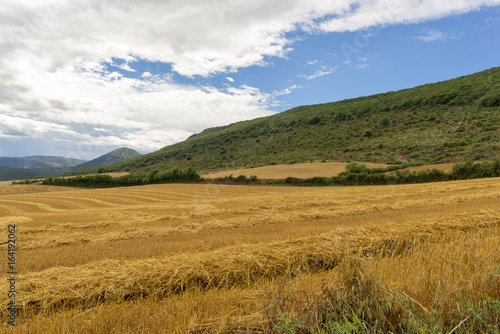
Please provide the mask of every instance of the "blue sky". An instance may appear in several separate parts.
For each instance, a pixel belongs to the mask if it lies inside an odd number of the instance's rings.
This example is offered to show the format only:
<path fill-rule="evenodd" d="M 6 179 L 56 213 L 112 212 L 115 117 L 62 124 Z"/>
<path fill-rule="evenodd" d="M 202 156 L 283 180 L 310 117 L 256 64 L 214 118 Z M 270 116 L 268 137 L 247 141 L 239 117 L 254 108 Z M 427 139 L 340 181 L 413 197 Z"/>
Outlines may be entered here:
<path fill-rule="evenodd" d="M 43 5 L 35 1 L 23 1 L 10 5 L 0 16 L 0 109 L 0 156 L 57 155 L 86 159 L 91 159 L 121 146 L 126 146 L 144 153 L 178 142 L 206 128 L 269 115 L 300 105 L 323 103 L 407 88 L 469 74 L 500 65 L 500 0 L 422 1 L 379 0 L 375 1 L 251 1 L 235 0 L 142 2 L 140 7 L 133 0 L 106 4 L 91 0 L 79 6 L 64 0 L 52 0 Z"/>

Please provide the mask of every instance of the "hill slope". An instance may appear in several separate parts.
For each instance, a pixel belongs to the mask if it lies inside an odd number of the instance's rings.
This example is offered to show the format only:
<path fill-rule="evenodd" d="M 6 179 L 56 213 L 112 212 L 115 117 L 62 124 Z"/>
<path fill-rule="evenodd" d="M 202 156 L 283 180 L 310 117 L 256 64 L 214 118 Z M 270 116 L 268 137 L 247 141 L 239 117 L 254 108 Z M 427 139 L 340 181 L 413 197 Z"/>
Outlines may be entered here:
<path fill-rule="evenodd" d="M 194 167 L 200 171 L 290 163 L 321 159 L 339 161 L 354 160 L 381 163 L 393 163 L 399 161 L 419 161 L 428 163 L 461 161 L 470 159 L 485 160 L 500 158 L 500 68 L 496 67 L 482 72 L 446 81 L 393 92 L 330 103 L 308 106 L 302 106 L 271 116 L 237 123 L 226 126 L 208 129 L 181 142 L 164 148 L 158 151 L 104 167 L 105 171 L 124 171 Z M 96 168 L 78 171 L 82 173 L 96 172 Z"/>
<path fill-rule="evenodd" d="M 77 169 L 91 167 L 96 167 L 110 164 L 122 161 L 134 157 L 142 155 L 134 150 L 127 148 L 119 148 L 95 159 L 73 167 L 73 169 Z"/>

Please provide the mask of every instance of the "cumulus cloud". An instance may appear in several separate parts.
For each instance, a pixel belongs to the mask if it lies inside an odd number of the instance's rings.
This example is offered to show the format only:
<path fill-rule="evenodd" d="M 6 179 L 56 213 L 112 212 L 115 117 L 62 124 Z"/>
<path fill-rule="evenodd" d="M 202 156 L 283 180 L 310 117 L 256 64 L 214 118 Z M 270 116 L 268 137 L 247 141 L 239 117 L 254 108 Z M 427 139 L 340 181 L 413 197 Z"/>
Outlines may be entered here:
<path fill-rule="evenodd" d="M 461 0 L 457 1 L 451 0 L 426 0 L 414 1 L 408 0 L 404 1 L 396 0 L 379 0 L 375 1 L 348 1 L 349 5 L 344 12 L 336 16 L 321 23 L 319 29 L 325 32 L 332 32 L 355 31 L 375 26 L 382 25 L 417 23 L 433 19 L 437 19 L 452 15 L 463 14 L 480 8 L 483 6 L 494 6 L 500 4 L 500 0 Z"/>
<path fill-rule="evenodd" d="M 127 146 L 143 151 L 152 151 L 181 140 L 208 127 L 269 115 L 279 93 L 264 93 L 257 88 L 248 86 L 216 88 L 209 85 L 180 83 L 176 78 L 209 78 L 219 74 L 231 79 L 228 75 L 248 66 L 265 66 L 274 58 L 287 56 L 293 48 L 294 40 L 288 33 L 302 30 L 308 33 L 353 31 L 377 25 L 419 22 L 499 4 L 500 0 L 424 0 L 420 1 L 372 0 L 360 1 L 348 0 L 330 1 L 316 0 L 266 1 L 217 0 L 211 1 L 193 0 L 145 1 L 123 0 L 119 2 L 91 0 L 80 2 L 65 0 L 50 0 L 42 2 L 22 0 L 4 4 L 0 17 L 0 111 L 1 118 L 0 137 L 11 145 L 41 143 L 47 146 L 92 147 L 103 150 L 114 145 Z M 140 68 L 141 63 L 169 65 L 169 71 Z M 309 80 L 332 73 L 333 68 L 325 68 L 307 76 Z"/>

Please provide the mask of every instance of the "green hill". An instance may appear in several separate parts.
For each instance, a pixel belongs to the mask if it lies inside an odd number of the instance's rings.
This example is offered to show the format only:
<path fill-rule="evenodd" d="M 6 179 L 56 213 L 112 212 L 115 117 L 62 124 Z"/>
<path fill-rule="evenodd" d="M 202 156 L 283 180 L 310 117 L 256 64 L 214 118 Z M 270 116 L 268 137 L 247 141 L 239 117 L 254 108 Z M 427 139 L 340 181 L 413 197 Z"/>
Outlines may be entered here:
<path fill-rule="evenodd" d="M 390 163 L 416 161 L 430 163 L 463 161 L 471 159 L 480 160 L 492 160 L 500 157 L 500 68 L 493 68 L 482 72 L 446 81 L 393 92 L 323 104 L 297 107 L 275 115 L 206 130 L 179 143 L 162 148 L 158 151 L 106 166 L 101 171 L 127 171 L 194 167 L 199 171 L 300 162 L 312 160 L 359 161 Z M 95 168 L 81 170 L 77 173 L 97 172 Z"/>

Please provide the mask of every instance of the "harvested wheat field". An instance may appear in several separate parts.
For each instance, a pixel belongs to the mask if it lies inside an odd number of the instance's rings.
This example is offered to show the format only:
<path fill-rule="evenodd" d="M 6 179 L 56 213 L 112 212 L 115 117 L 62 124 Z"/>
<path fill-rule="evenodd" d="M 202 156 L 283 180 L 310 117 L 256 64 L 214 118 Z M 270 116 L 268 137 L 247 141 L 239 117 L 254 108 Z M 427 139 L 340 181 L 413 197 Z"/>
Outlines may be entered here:
<path fill-rule="evenodd" d="M 254 175 L 262 179 L 280 179 L 288 177 L 307 178 L 316 176 L 325 177 L 337 176 L 341 172 L 345 171 L 345 167 L 348 163 L 340 162 L 325 162 L 323 163 L 305 163 L 286 165 L 276 165 L 243 169 L 238 169 L 226 171 L 222 171 L 201 175 L 205 178 L 211 178 L 224 177 L 232 174 L 235 176 L 244 175 L 248 177 Z M 389 165 L 384 164 L 366 163 L 368 168 L 384 168 Z"/>
<path fill-rule="evenodd" d="M 500 316 L 500 178 L 454 182 L 393 186 L 312 188 L 208 185 L 153 185 L 124 188 L 86 190 L 35 185 L 2 186 L 0 190 L 1 271 L 0 288 L 1 318 L 0 333 L 203 333 L 247 332 L 404 333 L 472 332 L 498 333 Z M 16 293 L 17 317 L 15 326 L 8 325 L 7 225 L 16 225 Z"/>
<path fill-rule="evenodd" d="M 261 179 L 280 179 L 288 177 L 309 178 L 317 176 L 322 177 L 329 177 L 336 176 L 340 173 L 345 171 L 347 163 L 341 162 L 326 162 L 322 163 L 304 163 L 288 165 L 276 165 L 252 168 L 213 172 L 208 174 L 202 175 L 202 177 L 210 179 L 221 178 L 231 175 L 235 176 L 243 175 L 248 177 L 254 175 Z M 440 164 L 425 165 L 406 168 L 405 170 L 420 172 L 429 169 L 437 169 L 447 173 L 451 172 L 455 163 L 444 163 Z M 365 163 L 368 168 L 385 168 L 389 166 L 385 164 Z"/>

